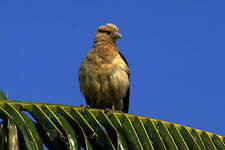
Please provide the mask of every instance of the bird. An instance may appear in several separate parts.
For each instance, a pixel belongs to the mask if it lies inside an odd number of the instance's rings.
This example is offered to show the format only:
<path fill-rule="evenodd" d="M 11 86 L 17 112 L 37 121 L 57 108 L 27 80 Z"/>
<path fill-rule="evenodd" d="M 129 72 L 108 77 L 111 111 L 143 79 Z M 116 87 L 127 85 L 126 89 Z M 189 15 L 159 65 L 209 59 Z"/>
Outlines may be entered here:
<path fill-rule="evenodd" d="M 116 43 L 117 39 L 121 39 L 122 37 L 117 26 L 111 23 L 107 23 L 98 27 L 95 34 L 93 47 L 89 50 L 86 56 L 83 60 L 80 66 L 79 71 L 79 78 L 80 90 L 86 101 L 87 105 L 91 108 L 108 109 L 126 113 L 128 113 L 129 107 L 130 85 L 130 70 L 127 62 L 124 56 L 118 50 Z"/>

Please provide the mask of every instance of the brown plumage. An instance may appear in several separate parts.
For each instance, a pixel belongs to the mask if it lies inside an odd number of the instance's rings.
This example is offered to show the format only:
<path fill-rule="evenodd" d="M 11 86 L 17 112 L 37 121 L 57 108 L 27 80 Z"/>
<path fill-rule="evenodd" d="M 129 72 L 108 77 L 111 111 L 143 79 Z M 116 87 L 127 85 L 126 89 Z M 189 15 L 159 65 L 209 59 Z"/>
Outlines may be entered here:
<path fill-rule="evenodd" d="M 87 105 L 93 108 L 100 108 L 104 109 L 106 108 L 118 110 L 124 112 L 128 113 L 129 103 L 130 86 L 129 81 L 129 70 L 128 65 L 124 57 L 118 50 L 116 44 L 116 40 L 121 37 L 118 29 L 115 25 L 111 24 L 107 24 L 101 26 L 97 29 L 95 37 L 93 46 L 84 59 L 80 67 L 79 74 L 80 89 L 82 93 L 86 100 Z"/>

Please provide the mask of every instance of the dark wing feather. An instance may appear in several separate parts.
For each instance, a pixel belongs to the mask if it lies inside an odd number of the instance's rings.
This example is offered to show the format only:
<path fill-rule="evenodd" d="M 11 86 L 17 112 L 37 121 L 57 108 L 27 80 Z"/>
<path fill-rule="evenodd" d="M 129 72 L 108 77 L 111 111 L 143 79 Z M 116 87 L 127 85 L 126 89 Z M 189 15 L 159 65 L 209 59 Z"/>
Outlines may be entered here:
<path fill-rule="evenodd" d="M 127 89 L 125 97 L 123 98 L 124 106 L 123 110 L 122 111 L 126 113 L 128 113 L 129 107 L 129 103 L 130 89 L 130 84 L 128 88 L 129 89 Z M 129 68 L 128 63 L 125 58 L 121 52 L 119 52 L 119 53 L 121 57 L 127 65 Z M 129 79 L 130 82 L 130 72 L 127 72 Z"/>
<path fill-rule="evenodd" d="M 121 52 L 119 52 L 120 55 L 128 67 L 128 63 L 125 58 Z"/>
<path fill-rule="evenodd" d="M 129 86 L 127 91 L 126 94 L 126 95 L 123 99 L 124 103 L 124 107 L 122 111 L 126 113 L 128 113 L 129 109 L 129 102 L 130 90 L 130 86 Z"/>

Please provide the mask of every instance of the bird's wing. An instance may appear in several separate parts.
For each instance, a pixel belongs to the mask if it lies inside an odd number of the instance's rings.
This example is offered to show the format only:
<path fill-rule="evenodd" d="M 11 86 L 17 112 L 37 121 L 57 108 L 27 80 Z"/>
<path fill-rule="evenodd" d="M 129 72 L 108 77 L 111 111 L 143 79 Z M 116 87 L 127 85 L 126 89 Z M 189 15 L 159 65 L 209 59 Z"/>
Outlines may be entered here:
<path fill-rule="evenodd" d="M 129 107 L 129 103 L 130 89 L 130 85 L 129 83 L 129 87 L 128 87 L 124 98 L 123 99 L 124 105 L 123 112 L 128 113 Z M 125 58 L 121 52 L 119 52 L 119 54 L 123 60 L 126 64 L 128 68 L 128 72 L 127 70 L 126 72 L 128 76 L 130 82 L 130 73 L 128 63 Z"/>
<path fill-rule="evenodd" d="M 119 54 L 126 64 L 128 66 L 129 66 L 128 63 L 125 58 L 121 52 L 119 52 Z"/>

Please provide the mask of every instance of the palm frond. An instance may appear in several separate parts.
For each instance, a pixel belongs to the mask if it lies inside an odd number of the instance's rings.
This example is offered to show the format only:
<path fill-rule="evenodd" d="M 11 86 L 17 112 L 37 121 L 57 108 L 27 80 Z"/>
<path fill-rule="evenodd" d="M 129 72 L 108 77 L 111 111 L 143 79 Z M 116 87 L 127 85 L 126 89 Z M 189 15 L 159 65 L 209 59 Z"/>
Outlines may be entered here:
<path fill-rule="evenodd" d="M 98 109 L 88 109 L 74 106 L 32 102 L 10 101 L 0 100 L 0 116 L 3 121 L 8 118 L 19 128 L 11 136 L 18 134 L 18 139 L 19 147 L 28 150 L 43 150 L 43 144 L 50 149 L 64 149 L 75 150 L 83 148 L 89 150 L 99 150 L 103 149 L 112 150 L 131 150 L 165 150 L 169 149 L 178 150 L 178 149 L 187 150 L 191 149 L 195 150 L 210 149 L 214 150 L 218 149 L 225 150 L 225 137 L 212 133 L 177 124 L 151 118 L 116 112 L 111 113 Z M 5 130 L 5 126 L 0 126 L 0 140 L 4 141 L 6 135 Z"/>

